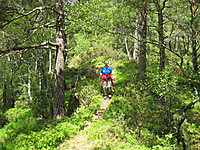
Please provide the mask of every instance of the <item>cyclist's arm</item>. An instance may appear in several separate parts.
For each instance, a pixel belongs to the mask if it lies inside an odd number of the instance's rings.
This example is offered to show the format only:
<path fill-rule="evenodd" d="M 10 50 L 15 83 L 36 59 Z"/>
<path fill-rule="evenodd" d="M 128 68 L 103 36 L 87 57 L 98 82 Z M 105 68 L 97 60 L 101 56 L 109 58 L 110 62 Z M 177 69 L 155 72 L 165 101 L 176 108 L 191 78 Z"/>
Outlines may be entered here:
<path fill-rule="evenodd" d="M 102 67 L 99 72 L 100 74 L 100 78 L 102 75 Z"/>

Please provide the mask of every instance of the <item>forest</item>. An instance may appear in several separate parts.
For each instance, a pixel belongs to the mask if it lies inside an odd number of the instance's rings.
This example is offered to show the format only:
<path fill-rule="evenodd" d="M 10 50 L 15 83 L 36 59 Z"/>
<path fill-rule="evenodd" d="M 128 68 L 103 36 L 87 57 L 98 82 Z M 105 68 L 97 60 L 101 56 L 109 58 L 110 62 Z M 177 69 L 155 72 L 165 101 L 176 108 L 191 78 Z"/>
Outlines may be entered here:
<path fill-rule="evenodd" d="M 199 67 L 200 59 L 200 39 L 199 34 L 200 20 L 200 0 L 76 0 L 0 0 L 0 135 L 0 150 L 34 150 L 38 149 L 45 150 L 66 149 L 83 150 L 183 150 L 200 150 L 200 106 L 199 102 L 200 88 L 200 72 Z M 94 115 L 104 102 L 99 72 L 105 60 L 109 60 L 109 65 L 112 66 L 115 79 L 113 97 L 99 120 L 93 120 Z M 87 122 L 92 122 L 85 133 L 87 140 L 83 147 L 79 146 L 72 148 L 69 141 L 87 127 Z"/>

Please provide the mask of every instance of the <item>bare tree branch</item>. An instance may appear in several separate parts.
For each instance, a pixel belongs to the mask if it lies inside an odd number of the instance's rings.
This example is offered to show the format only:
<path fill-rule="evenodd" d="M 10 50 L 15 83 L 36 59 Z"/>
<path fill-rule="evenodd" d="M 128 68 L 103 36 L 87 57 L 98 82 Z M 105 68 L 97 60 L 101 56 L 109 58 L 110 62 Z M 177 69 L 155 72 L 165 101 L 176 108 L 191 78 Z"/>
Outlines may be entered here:
<path fill-rule="evenodd" d="M 47 41 L 40 44 L 34 45 L 32 45 L 25 46 L 10 48 L 11 49 L 0 50 L 0 55 L 4 55 L 14 51 L 18 52 L 21 51 L 28 49 L 37 48 L 43 47 L 47 45 L 55 46 L 59 46 L 59 44 L 58 43 L 54 43 L 49 41 Z"/>
<path fill-rule="evenodd" d="M 198 92 L 196 88 L 194 86 L 195 94 L 195 99 L 190 103 L 182 110 L 183 112 L 182 116 L 183 115 L 181 119 L 178 123 L 177 131 L 176 136 L 178 143 L 179 145 L 181 141 L 182 142 L 183 148 L 184 150 L 186 149 L 185 140 L 183 136 L 182 135 L 181 130 L 181 126 L 184 121 L 185 121 L 186 117 L 186 111 L 189 109 L 193 108 L 196 102 L 200 101 L 199 100 Z"/>
<path fill-rule="evenodd" d="M 38 47 L 38 49 L 47 49 L 56 50 L 56 47 L 44 46 L 40 46 L 42 47 Z M 69 48 L 71 49 L 65 49 L 63 50 L 67 52 L 72 50 L 74 48 Z"/>
<path fill-rule="evenodd" d="M 163 5 L 161 9 L 162 10 L 164 10 L 167 0 L 164 0 Z"/>
<path fill-rule="evenodd" d="M 37 11 L 41 11 L 46 9 L 50 9 L 56 12 L 58 12 L 56 10 L 51 7 L 43 6 L 39 6 L 41 7 L 37 7 L 28 12 L 23 14 L 24 13 L 19 13 L 18 11 L 19 16 L 16 17 L 8 21 L 6 22 L 8 23 L 3 24 L 5 25 L 0 26 L 0 28 L 2 28 L 14 21 L 21 18 L 25 16 L 27 16 Z"/>
<path fill-rule="evenodd" d="M 53 25 L 51 24 L 56 22 L 56 20 L 54 20 L 52 21 L 47 23 L 43 25 L 32 28 L 29 30 L 35 30 L 46 27 L 48 28 L 55 27 L 57 25 Z"/>
<path fill-rule="evenodd" d="M 56 50 L 56 47 L 46 46 L 40 46 L 42 47 L 38 47 L 38 49 L 47 49 Z"/>

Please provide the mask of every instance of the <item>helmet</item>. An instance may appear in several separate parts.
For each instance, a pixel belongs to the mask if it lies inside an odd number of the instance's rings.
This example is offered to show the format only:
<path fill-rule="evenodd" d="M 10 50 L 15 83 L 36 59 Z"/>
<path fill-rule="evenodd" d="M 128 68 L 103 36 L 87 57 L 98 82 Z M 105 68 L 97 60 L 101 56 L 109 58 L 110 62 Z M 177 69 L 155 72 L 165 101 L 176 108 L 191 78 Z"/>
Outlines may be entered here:
<path fill-rule="evenodd" d="M 107 60 L 105 60 L 104 63 L 109 63 L 109 61 Z"/>

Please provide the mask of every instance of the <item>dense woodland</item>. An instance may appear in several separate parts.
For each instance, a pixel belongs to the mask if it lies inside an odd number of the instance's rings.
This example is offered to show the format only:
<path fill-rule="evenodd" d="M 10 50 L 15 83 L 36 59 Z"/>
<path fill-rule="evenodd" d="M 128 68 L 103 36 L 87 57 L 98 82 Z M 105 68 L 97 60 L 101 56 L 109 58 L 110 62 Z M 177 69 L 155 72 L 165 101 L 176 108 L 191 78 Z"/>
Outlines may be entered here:
<path fill-rule="evenodd" d="M 107 1 L 93 0 L 0 0 L 0 134 L 0 150 L 10 150 L 57 149 L 58 145 L 76 134 L 85 127 L 87 121 L 91 121 L 93 116 L 103 101 L 100 85 L 99 70 L 105 60 L 109 60 L 114 70 L 115 82 L 115 91 L 110 104 L 103 115 L 101 120 L 94 125 L 90 133 L 90 140 L 95 142 L 92 149 L 105 150 L 137 149 L 146 150 L 151 149 L 170 150 L 175 149 L 198 150 L 200 146 L 200 113 L 199 95 L 200 91 L 200 72 L 199 68 L 200 58 L 199 41 L 200 13 L 199 8 L 200 2 L 196 0 L 113 0 Z"/>

